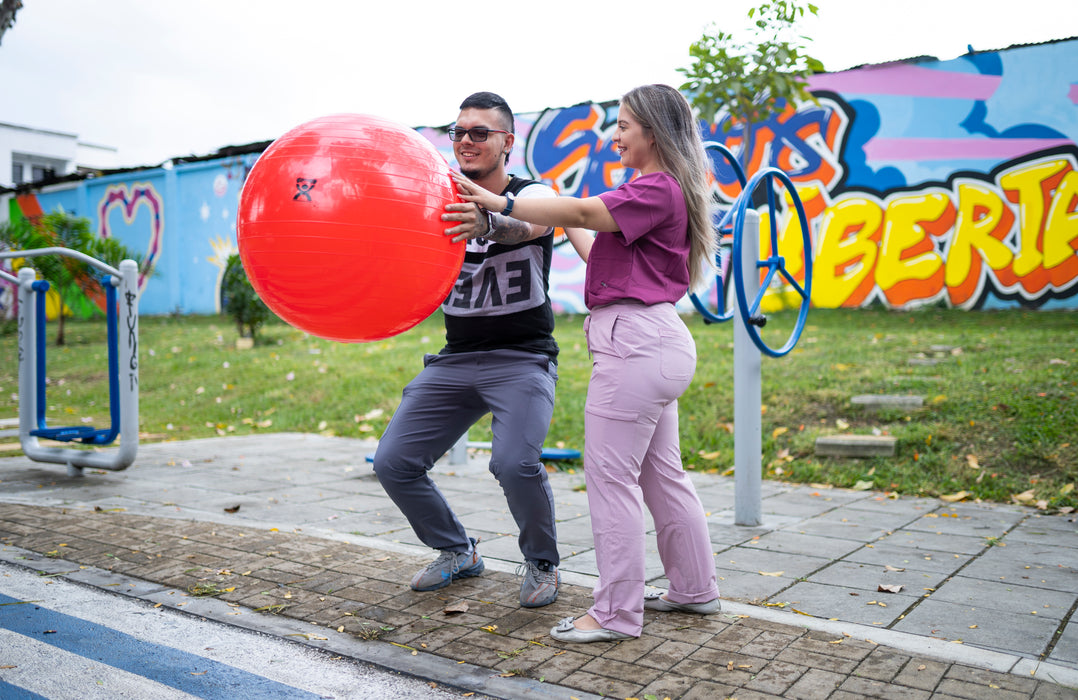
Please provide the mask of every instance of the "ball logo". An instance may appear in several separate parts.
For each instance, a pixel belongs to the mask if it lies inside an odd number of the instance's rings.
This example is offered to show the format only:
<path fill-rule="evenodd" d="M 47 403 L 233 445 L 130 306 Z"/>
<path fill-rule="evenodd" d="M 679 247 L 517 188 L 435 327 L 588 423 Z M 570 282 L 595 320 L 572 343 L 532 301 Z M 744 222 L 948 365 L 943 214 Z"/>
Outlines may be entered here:
<path fill-rule="evenodd" d="M 310 194 L 310 192 L 315 186 L 317 179 L 297 178 L 296 183 L 297 193 L 293 196 L 293 200 L 299 200 L 304 197 L 307 202 L 312 201 Z"/>

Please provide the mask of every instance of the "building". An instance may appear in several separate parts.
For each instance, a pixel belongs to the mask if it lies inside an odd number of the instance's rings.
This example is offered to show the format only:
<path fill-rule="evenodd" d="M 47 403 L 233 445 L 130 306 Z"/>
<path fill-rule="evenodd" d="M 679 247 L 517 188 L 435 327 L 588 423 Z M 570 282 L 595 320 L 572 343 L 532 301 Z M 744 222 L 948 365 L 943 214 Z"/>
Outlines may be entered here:
<path fill-rule="evenodd" d="M 0 185 L 11 188 L 30 183 L 50 181 L 63 176 L 78 174 L 91 174 L 98 171 L 116 168 L 118 150 L 113 147 L 84 143 L 74 134 L 0 122 Z"/>

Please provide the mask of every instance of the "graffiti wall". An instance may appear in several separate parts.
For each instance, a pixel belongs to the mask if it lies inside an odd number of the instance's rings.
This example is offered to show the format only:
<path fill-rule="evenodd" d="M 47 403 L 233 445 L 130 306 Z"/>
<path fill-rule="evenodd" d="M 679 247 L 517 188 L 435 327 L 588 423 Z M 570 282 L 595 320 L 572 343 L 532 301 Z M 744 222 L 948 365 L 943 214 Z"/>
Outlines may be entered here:
<path fill-rule="evenodd" d="M 809 251 L 788 196 L 780 196 L 774 208 L 777 248 L 793 278 L 803 282 L 807 258 L 812 260 L 812 304 L 818 308 L 857 307 L 878 304 L 899 310 L 937 303 L 970 310 L 1008 306 L 1078 309 L 1078 41 L 1072 40 L 972 54 L 949 61 L 907 61 L 815 76 L 810 84 L 816 100 L 795 106 L 747 132 L 721 114 L 716 124 L 701 124 L 705 139 L 726 146 L 750 176 L 764 167 L 781 167 L 794 184 L 809 224 Z M 259 153 L 251 153 L 85 180 L 35 193 L 38 205 L 47 211 L 59 207 L 89 217 L 102 236 L 116 236 L 154 261 L 156 273 L 142 280 L 142 313 L 210 313 L 220 310 L 220 279 L 228 256 L 236 250 L 235 221 L 242 181 Z M 547 182 L 565 195 L 588 196 L 614 188 L 633 175 L 621 167 L 610 140 L 618 108 L 615 100 L 516 115 L 517 143 L 509 170 Z M 584 265 L 566 242 L 555 249 L 550 294 L 558 311 L 583 312 Z M 729 208 L 742 189 L 721 152 L 711 149 L 714 193 L 720 210 Z M 423 127 L 419 130 L 453 163 L 452 147 L 444 128 Z M 762 218 L 761 256 L 772 254 L 770 210 L 756 195 Z M 765 312 L 783 306 L 788 290 L 775 285 L 764 299 Z M 456 113 L 447 105 L 447 122 Z"/>

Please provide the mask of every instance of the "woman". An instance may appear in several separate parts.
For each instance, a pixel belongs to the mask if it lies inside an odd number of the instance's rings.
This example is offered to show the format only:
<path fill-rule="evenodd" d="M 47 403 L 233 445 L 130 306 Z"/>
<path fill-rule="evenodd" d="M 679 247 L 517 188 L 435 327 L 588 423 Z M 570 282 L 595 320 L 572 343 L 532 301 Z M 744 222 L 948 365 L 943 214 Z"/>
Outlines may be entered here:
<path fill-rule="evenodd" d="M 564 227 L 587 264 L 584 301 L 590 312 L 584 327 L 594 364 L 586 402 L 584 468 L 599 574 L 592 607 L 579 619 L 567 618 L 550 631 L 553 638 L 569 642 L 607 641 L 640 636 L 644 609 L 713 613 L 720 609 L 713 556 L 703 509 L 680 459 L 677 400 L 688 386 L 695 371 L 696 354 L 693 339 L 674 307 L 687 291 L 705 281 L 714 252 L 706 162 L 697 124 L 683 95 L 665 84 L 635 87 L 622 98 L 613 140 L 624 167 L 636 170 L 636 178 L 614 190 L 594 197 L 520 200 L 495 195 L 454 174 L 463 200 L 477 204 L 491 226 L 503 215 L 531 223 Z M 645 596 L 645 504 L 652 514 L 658 535 L 658 548 L 670 585 L 667 595 Z M 574 227 L 598 231 L 594 240 Z M 463 225 L 446 232 L 459 235 Z"/>

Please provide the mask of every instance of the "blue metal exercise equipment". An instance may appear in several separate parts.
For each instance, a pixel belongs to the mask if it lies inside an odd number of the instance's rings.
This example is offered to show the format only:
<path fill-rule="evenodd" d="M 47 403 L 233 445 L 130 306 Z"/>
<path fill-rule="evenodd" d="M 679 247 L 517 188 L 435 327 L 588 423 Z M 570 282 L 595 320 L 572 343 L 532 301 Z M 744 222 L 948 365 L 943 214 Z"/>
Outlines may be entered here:
<path fill-rule="evenodd" d="M 694 293 L 689 298 L 708 323 L 728 321 L 734 316 L 734 309 L 724 310 L 729 281 L 731 277 L 738 313 L 752 341 L 760 351 L 772 357 L 782 357 L 793 349 L 803 331 L 810 304 L 812 269 L 812 244 L 804 208 L 789 177 L 779 169 L 771 167 L 762 170 L 749 179 L 731 151 L 719 143 L 707 141 L 704 148 L 721 153 L 732 168 L 742 189 L 732 205 L 722 216 L 717 226 L 720 246 L 716 259 L 720 272 L 716 280 L 716 303 L 714 311 Z M 778 349 L 768 346 L 758 332 L 767 322 L 766 316 L 759 313 L 759 307 L 776 274 L 787 281 L 802 299 L 796 324 L 785 344 Z M 785 188 L 801 225 L 805 262 L 804 284 L 800 285 L 787 270 L 784 258 L 778 254 L 778 219 L 774 184 L 777 179 Z M 766 189 L 771 253 L 766 260 L 757 260 L 753 269 L 743 263 L 745 228 L 748 210 L 755 211 L 754 202 L 756 192 L 762 186 Z M 764 280 L 750 302 L 746 289 L 749 285 L 747 278 L 762 268 L 769 269 Z M 731 241 L 731 251 L 727 254 L 724 244 Z M 732 267 L 732 276 L 726 271 Z"/>
<path fill-rule="evenodd" d="M 123 260 L 117 269 L 82 253 L 61 247 L 0 252 L 0 258 L 31 258 L 47 255 L 56 255 L 74 258 L 89 265 L 104 275 L 101 280 L 106 295 L 110 425 L 106 428 L 95 428 L 88 425 L 51 427 L 46 422 L 46 380 L 45 299 L 50 283 L 38 279 L 34 268 L 20 268 L 17 278 L 3 272 L 3 277 L 18 285 L 19 415 L 19 435 L 23 451 L 30 460 L 66 464 L 70 475 L 79 475 L 83 467 L 122 470 L 134 461 L 138 444 L 138 266 L 133 260 Z M 78 443 L 90 449 L 52 447 L 40 444 L 41 439 L 63 443 Z M 118 437 L 121 445 L 115 450 L 104 451 L 93 448 L 112 444 Z"/>

